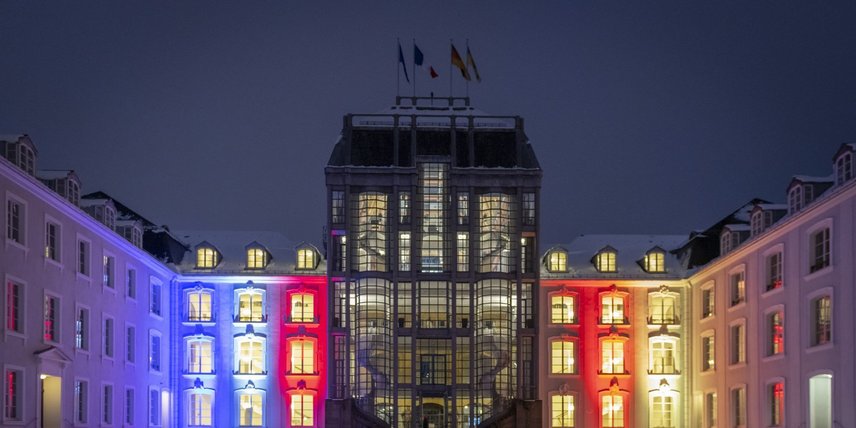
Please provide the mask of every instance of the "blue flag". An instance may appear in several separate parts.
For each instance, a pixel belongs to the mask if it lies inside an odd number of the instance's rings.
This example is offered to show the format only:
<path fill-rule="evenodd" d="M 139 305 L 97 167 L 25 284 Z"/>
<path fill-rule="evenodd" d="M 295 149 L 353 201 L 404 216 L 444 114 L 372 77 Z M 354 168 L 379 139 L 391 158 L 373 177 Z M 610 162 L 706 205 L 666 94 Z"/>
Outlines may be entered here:
<path fill-rule="evenodd" d="M 406 65 L 404 59 L 403 52 L 400 43 L 398 45 L 399 61 L 404 71 L 406 81 L 410 84 L 409 77 L 407 71 Z"/>
<path fill-rule="evenodd" d="M 414 44 L 414 64 L 421 67 L 423 65 L 424 57 L 422 52 L 418 47 L 418 46 Z"/>

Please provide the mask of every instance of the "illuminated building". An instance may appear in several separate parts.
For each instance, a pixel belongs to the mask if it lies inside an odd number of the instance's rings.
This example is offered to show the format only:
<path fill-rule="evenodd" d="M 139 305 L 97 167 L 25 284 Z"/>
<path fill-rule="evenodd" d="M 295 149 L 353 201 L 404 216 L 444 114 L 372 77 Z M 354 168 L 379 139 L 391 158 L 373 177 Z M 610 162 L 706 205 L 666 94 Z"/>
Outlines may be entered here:
<path fill-rule="evenodd" d="M 503 421 L 538 421 L 536 325 L 538 204 L 541 171 L 518 116 L 491 116 L 469 107 L 469 98 L 399 98 L 396 106 L 376 114 L 345 115 L 342 133 L 326 168 L 329 244 L 327 253 L 330 334 L 328 424 L 339 426 L 445 426 L 466 427 Z"/>

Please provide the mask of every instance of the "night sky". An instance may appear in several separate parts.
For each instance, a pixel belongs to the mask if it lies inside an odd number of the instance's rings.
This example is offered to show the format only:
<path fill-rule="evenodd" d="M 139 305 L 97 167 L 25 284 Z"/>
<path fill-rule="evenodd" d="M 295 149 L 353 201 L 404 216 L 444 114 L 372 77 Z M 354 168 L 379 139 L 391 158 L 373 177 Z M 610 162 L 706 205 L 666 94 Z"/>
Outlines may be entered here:
<path fill-rule="evenodd" d="M 467 37 L 484 81 L 469 86 L 474 106 L 489 113 L 521 115 L 544 171 L 542 244 L 566 242 L 581 233 L 683 233 L 708 226 L 754 196 L 782 202 L 791 174 L 829 175 L 832 155 L 841 143 L 856 140 L 856 2 L 691 2 L 683 0 L 619 2 L 432 1 L 345 2 L 324 7 L 311 2 L 58 2 L 0 1 L 0 134 L 28 132 L 39 149 L 39 169 L 76 169 L 86 192 L 104 190 L 153 221 L 179 229 L 280 230 L 295 240 L 320 240 L 325 190 L 323 170 L 347 112 L 375 112 L 393 103 L 396 89 L 396 37 L 400 38 L 409 63 L 413 37 L 441 76 L 432 82 L 419 72 L 420 94 L 449 95 L 449 38 L 463 51 Z M 463 81 L 456 75 L 454 95 L 463 95 Z M 402 81 L 402 94 L 412 90 Z"/>

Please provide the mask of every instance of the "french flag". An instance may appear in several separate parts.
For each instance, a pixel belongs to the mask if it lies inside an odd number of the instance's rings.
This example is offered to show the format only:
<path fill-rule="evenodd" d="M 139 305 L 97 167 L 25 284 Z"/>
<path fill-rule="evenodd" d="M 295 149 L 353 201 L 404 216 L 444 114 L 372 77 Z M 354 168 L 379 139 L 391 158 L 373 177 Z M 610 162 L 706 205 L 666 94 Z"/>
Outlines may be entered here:
<path fill-rule="evenodd" d="M 424 68 L 423 63 L 424 65 L 424 56 L 422 52 L 418 47 L 418 46 L 414 44 L 414 64 L 420 68 Z M 428 71 L 432 79 L 438 77 L 439 75 L 433 67 L 434 66 L 428 66 Z"/>

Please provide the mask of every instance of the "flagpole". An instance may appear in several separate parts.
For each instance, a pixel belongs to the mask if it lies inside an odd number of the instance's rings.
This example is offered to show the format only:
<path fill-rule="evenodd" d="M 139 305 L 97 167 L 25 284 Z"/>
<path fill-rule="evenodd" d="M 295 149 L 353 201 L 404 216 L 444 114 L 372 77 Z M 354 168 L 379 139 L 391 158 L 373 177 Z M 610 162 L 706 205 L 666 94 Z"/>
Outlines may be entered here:
<path fill-rule="evenodd" d="M 415 98 L 417 94 L 416 88 L 417 78 L 415 68 L 416 64 L 415 57 L 415 51 L 416 47 L 415 42 L 415 38 L 413 38 L 412 41 L 413 46 L 414 58 L 412 68 L 412 73 L 414 76 L 413 87 L 413 91 L 414 103 L 415 105 Z"/>
<path fill-rule="evenodd" d="M 465 85 L 466 89 L 466 97 L 469 98 L 469 80 L 467 79 L 465 79 L 466 81 Z M 466 46 L 468 54 L 469 54 L 469 40 L 467 37 L 466 42 Z"/>
<path fill-rule="evenodd" d="M 400 97 L 400 71 L 398 54 L 398 50 L 396 52 L 396 57 L 395 61 L 396 67 L 396 97 Z M 397 47 L 395 48 L 400 49 L 400 40 L 401 39 L 397 38 Z"/>

